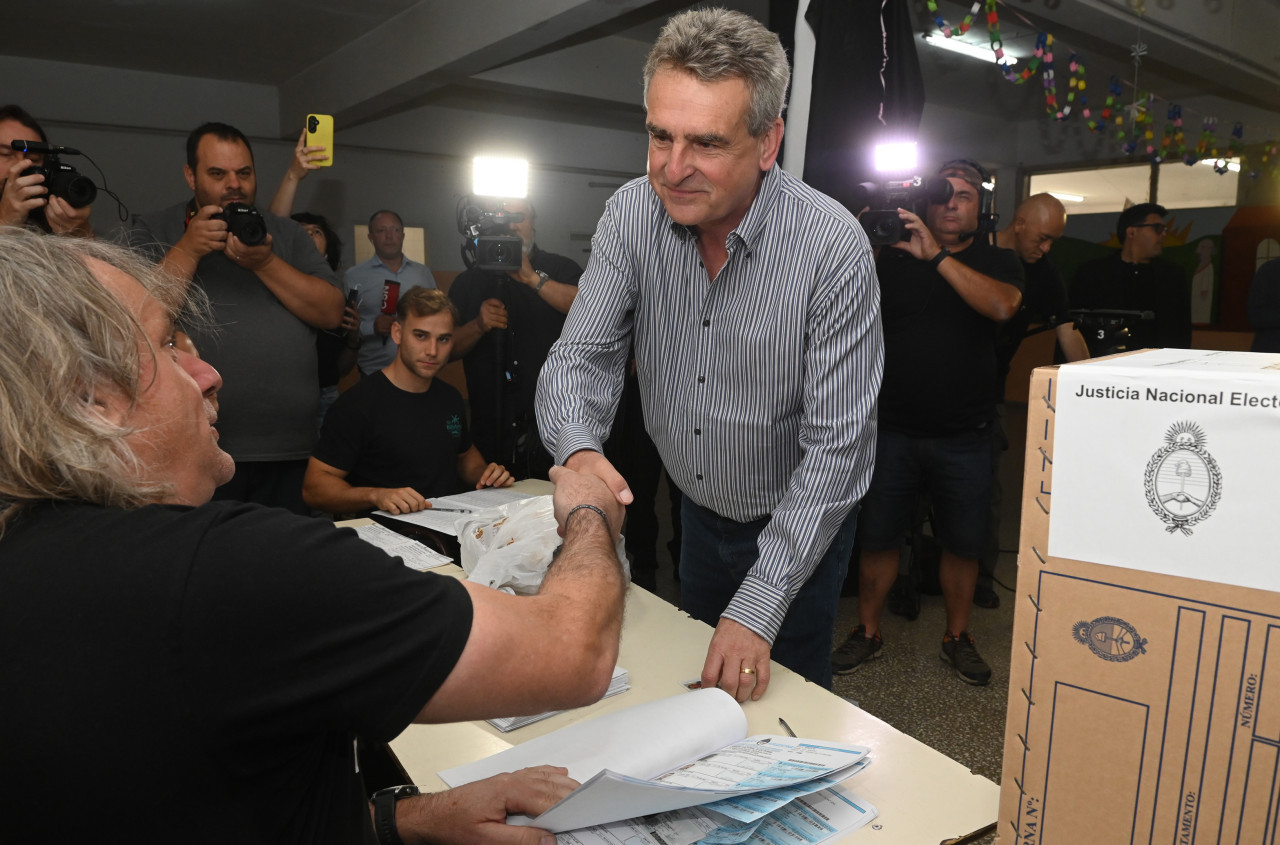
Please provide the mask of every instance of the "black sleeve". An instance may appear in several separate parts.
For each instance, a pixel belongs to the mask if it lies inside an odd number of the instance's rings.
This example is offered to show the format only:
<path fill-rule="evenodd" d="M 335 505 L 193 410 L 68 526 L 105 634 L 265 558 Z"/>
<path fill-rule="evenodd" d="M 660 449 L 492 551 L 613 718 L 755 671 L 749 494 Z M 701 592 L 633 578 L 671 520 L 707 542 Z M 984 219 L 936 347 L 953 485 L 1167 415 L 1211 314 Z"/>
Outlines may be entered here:
<path fill-rule="evenodd" d="M 368 414 L 368 391 L 358 384 L 339 396 L 326 413 L 317 444 L 313 452 L 314 458 L 337 469 L 350 472 L 358 465 L 364 450 L 364 438 L 372 429 Z M 365 378 L 375 378 L 377 374 Z"/>
<path fill-rule="evenodd" d="M 188 656 L 194 709 L 248 741 L 347 730 L 375 740 L 389 741 L 407 726 L 450 674 L 468 640 L 473 608 L 464 587 L 453 578 L 414 571 L 362 540 L 351 529 L 337 529 L 323 519 L 294 516 L 277 510 L 236 505 L 209 526 L 193 561 L 183 604 L 180 646 Z"/>

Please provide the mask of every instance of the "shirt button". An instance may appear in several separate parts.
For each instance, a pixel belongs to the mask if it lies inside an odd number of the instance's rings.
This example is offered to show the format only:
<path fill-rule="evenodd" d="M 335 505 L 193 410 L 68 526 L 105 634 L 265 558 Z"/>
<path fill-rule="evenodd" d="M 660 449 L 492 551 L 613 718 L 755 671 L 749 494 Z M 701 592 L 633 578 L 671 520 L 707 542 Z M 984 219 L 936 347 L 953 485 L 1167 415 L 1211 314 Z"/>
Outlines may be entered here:
<path fill-rule="evenodd" d="M 697 474 L 696 476 L 696 480 L 700 481 L 704 479 L 702 474 Z"/>
<path fill-rule="evenodd" d="M 700 384 L 705 382 L 705 376 L 701 375 L 700 374 L 697 378 L 698 383 L 700 383 Z"/>
<path fill-rule="evenodd" d="M 693 433 L 697 436 L 700 436 L 701 432 L 700 428 L 695 428 Z"/>
<path fill-rule="evenodd" d="M 702 325 L 703 327 L 707 327 L 711 324 L 709 318 L 703 320 Z"/>

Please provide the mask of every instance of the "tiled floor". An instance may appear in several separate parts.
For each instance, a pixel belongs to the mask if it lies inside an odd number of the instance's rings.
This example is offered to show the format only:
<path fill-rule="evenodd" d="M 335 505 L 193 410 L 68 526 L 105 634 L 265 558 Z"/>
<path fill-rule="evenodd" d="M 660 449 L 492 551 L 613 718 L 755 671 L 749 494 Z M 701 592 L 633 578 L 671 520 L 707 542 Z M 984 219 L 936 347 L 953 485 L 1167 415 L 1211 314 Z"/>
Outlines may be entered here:
<path fill-rule="evenodd" d="M 914 622 L 886 612 L 883 631 L 885 645 L 881 657 L 850 676 L 836 676 L 833 690 L 876 716 L 992 780 L 1000 782 L 1009 672 L 1021 496 L 1026 407 L 1012 404 L 1004 409 L 1011 445 L 1002 462 L 1000 477 L 1003 488 L 1000 558 L 997 569 L 999 608 L 990 610 L 974 607 L 970 627 L 977 647 L 994 672 L 990 684 L 979 688 L 960 681 L 938 655 L 946 619 L 941 596 L 922 596 L 920 615 Z M 670 562 L 665 553 L 667 525 L 664 520 L 658 578 L 658 593 L 675 603 L 678 589 L 671 577 Z M 835 636 L 839 643 L 857 620 L 857 597 L 843 598 Z M 983 843 L 994 841 L 993 833 L 977 841 Z M 666 514 L 664 501 L 659 512 Z"/>

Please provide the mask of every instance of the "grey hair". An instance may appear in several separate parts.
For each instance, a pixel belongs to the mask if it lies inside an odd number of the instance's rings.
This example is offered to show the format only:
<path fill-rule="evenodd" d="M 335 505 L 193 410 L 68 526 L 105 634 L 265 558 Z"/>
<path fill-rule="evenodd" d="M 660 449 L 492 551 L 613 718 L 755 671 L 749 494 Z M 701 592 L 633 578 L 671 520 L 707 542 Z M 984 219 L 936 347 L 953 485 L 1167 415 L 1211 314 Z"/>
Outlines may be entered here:
<path fill-rule="evenodd" d="M 790 77 L 790 69 L 785 52 L 777 35 L 748 15 L 720 8 L 690 10 L 670 18 L 661 31 L 646 61 L 643 78 L 646 107 L 650 82 L 658 70 L 673 69 L 691 74 L 703 82 L 715 82 L 730 78 L 741 78 L 751 91 L 751 103 L 747 118 L 748 130 L 753 137 L 763 136 L 782 113 Z"/>
<path fill-rule="evenodd" d="M 137 316 L 95 277 L 86 262 L 93 258 L 136 278 L 174 318 L 181 312 L 199 321 L 208 313 L 203 299 L 188 307 L 187 287 L 122 247 L 93 240 L 45 235 L 13 227 L 0 228 L 0 363 L 0 534 L 28 506 L 45 501 L 80 501 L 115 507 L 137 507 L 163 499 L 172 490 L 169 483 L 148 481 L 127 439 L 133 430 L 107 420 L 97 407 L 101 396 L 124 396 L 133 407 L 146 387 L 140 372 L 147 343 Z"/>

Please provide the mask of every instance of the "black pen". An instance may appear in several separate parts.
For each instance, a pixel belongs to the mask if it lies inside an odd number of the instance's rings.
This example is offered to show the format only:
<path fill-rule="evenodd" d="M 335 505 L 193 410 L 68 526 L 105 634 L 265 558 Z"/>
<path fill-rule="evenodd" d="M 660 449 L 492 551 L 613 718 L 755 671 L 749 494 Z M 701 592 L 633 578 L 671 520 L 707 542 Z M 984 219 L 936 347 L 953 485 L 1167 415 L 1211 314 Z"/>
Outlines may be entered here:
<path fill-rule="evenodd" d="M 426 509 L 438 512 L 463 513 L 470 513 L 473 512 L 469 509 L 446 508 L 436 507 L 433 506 Z"/>
<path fill-rule="evenodd" d="M 781 716 L 778 720 L 780 724 L 784 729 L 789 736 L 795 739 L 797 736 L 786 721 Z"/>

